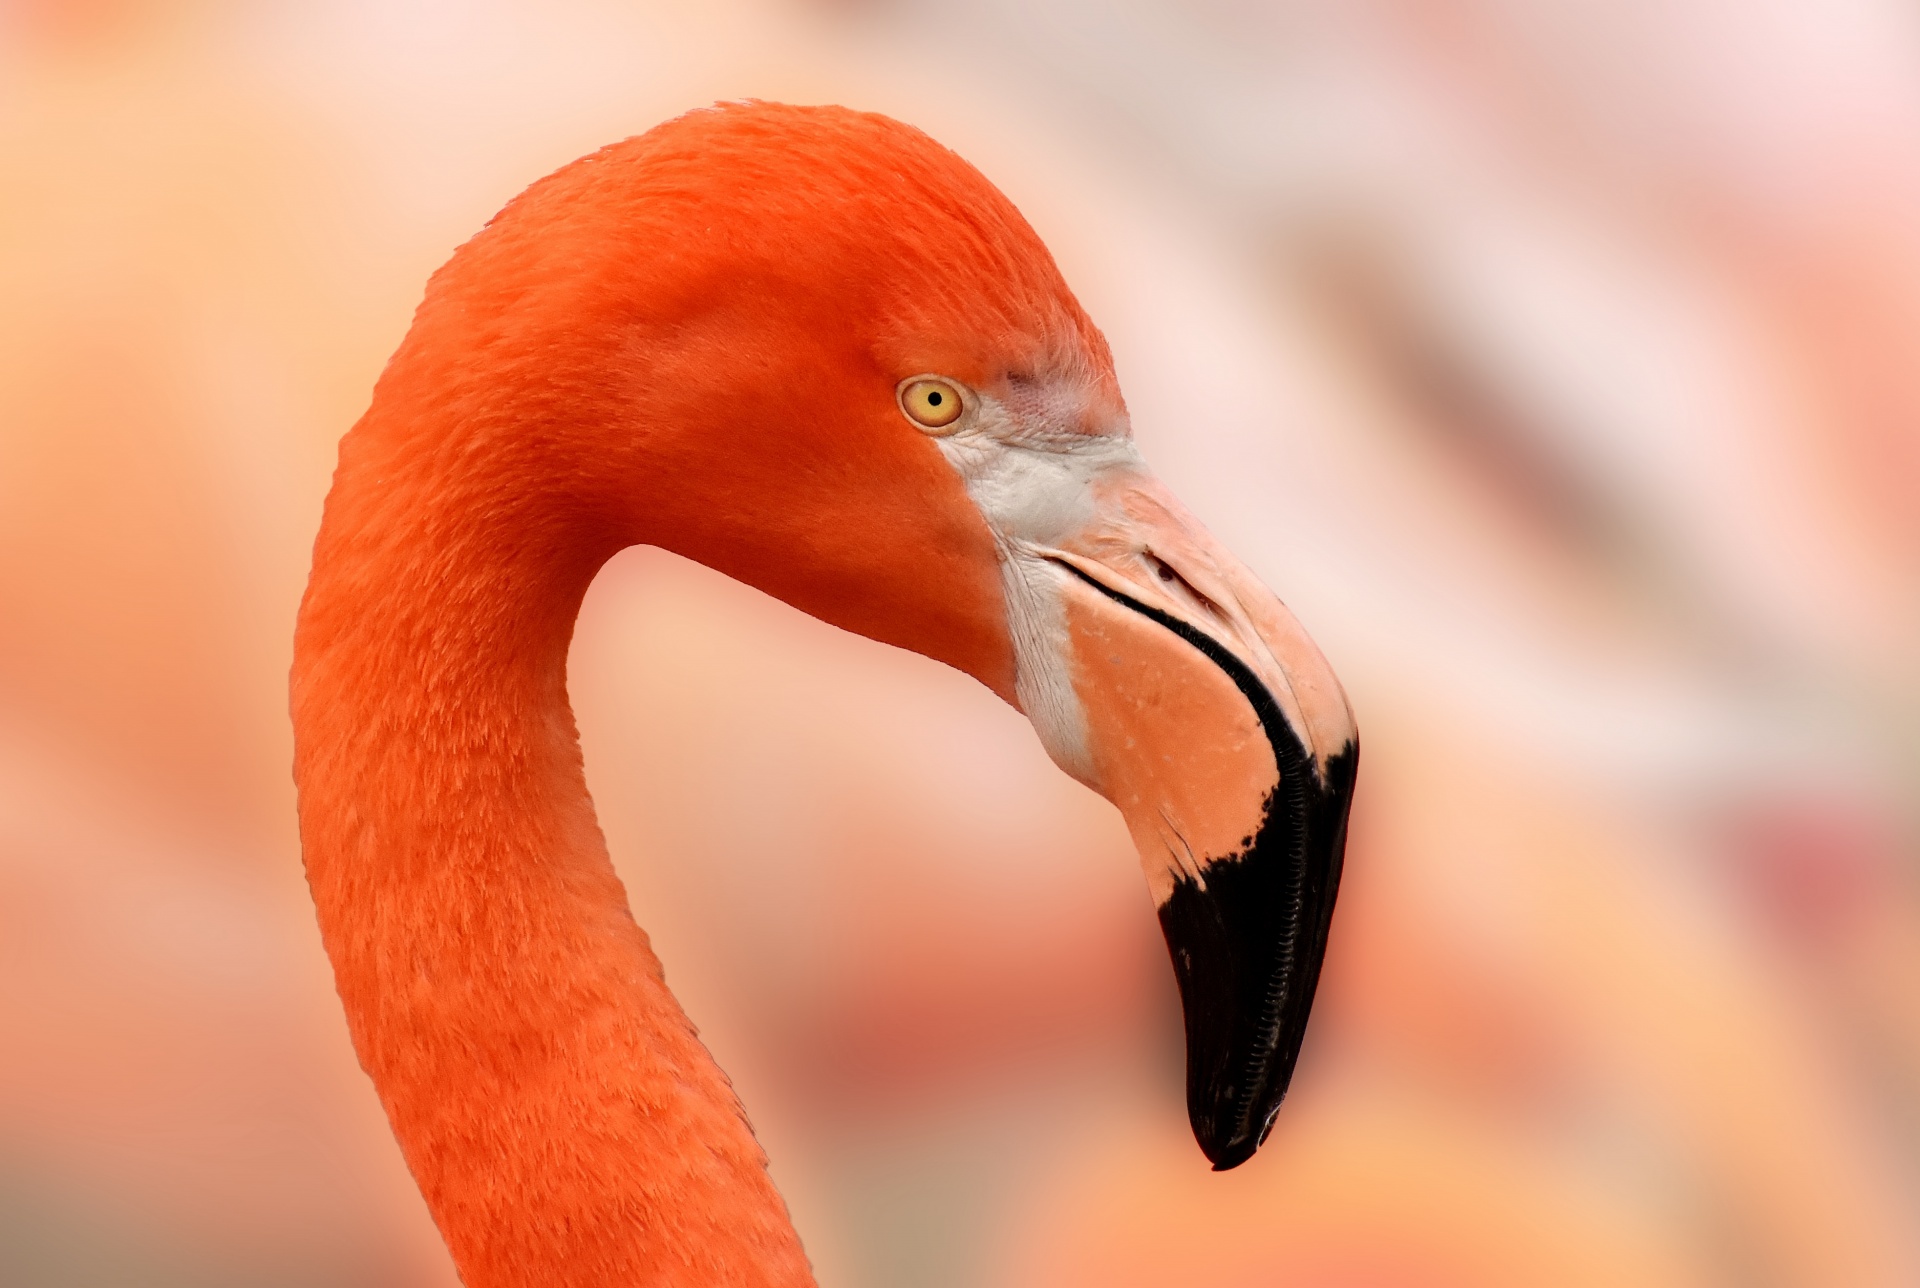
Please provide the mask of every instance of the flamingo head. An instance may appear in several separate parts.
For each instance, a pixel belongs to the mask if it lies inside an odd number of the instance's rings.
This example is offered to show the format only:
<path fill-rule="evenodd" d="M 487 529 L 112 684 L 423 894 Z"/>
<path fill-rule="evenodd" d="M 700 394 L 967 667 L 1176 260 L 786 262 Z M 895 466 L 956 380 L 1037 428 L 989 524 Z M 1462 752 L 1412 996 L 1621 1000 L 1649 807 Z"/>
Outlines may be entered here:
<path fill-rule="evenodd" d="M 1286 608 L 1182 507 L 1137 452 L 1107 346 L 1022 216 L 979 172 L 915 129 L 845 109 L 742 104 L 694 113 L 569 166 L 525 192 L 439 274 L 376 398 L 390 424 L 453 424 L 458 441 L 437 445 L 443 488 L 482 447 L 496 457 L 483 506 L 523 546 L 659 544 L 757 586 L 826 621 L 965 669 L 1026 714 L 1055 763 L 1119 807 L 1135 840 L 1180 984 L 1186 1023 L 1190 1118 L 1201 1148 L 1218 1169 L 1245 1162 L 1267 1133 L 1293 1071 L 1329 930 L 1357 756 L 1354 724 L 1333 671 Z M 383 448 L 349 442 L 342 469 L 382 470 Z"/>

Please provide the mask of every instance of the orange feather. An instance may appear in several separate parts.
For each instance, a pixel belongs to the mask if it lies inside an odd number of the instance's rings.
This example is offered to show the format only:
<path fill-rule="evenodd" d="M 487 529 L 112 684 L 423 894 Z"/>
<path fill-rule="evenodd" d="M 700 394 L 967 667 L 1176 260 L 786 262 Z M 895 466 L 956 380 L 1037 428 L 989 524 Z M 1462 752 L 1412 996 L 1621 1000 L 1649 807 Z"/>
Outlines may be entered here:
<path fill-rule="evenodd" d="M 524 192 L 437 273 L 365 416 L 344 439 L 297 631 L 292 693 L 302 834 L 309 879 L 357 1051 L 470 1288 L 809 1284 L 810 1271 L 733 1094 L 672 997 L 610 865 L 585 787 L 564 677 L 571 626 L 588 582 L 610 554 L 631 543 L 659 544 L 750 583 L 834 624 L 950 662 L 1012 699 L 1013 664 L 989 531 L 933 443 L 903 428 L 892 392 L 902 376 L 934 370 L 981 384 L 1071 372 L 1119 409 L 1109 352 L 1020 214 L 973 168 L 911 127 L 842 109 L 743 104 L 696 112 L 576 162 Z"/>

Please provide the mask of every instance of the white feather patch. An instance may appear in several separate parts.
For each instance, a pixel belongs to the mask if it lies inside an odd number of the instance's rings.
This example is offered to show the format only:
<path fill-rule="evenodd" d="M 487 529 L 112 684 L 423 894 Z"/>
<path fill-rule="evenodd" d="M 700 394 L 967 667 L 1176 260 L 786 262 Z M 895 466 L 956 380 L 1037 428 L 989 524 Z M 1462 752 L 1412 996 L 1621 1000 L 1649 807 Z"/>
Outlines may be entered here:
<path fill-rule="evenodd" d="M 1085 716 L 1072 681 L 1063 592 L 1067 575 L 1036 552 L 1059 545 L 1096 519 L 1092 484 L 1097 476 L 1113 469 L 1145 469 L 1136 449 L 1124 432 L 1102 435 L 1066 432 L 1015 414 L 998 401 L 976 393 L 971 415 L 958 431 L 935 441 L 963 481 L 998 544 L 1009 629 L 1016 654 L 1016 696 L 1053 761 L 1077 780 L 1095 786 Z"/>

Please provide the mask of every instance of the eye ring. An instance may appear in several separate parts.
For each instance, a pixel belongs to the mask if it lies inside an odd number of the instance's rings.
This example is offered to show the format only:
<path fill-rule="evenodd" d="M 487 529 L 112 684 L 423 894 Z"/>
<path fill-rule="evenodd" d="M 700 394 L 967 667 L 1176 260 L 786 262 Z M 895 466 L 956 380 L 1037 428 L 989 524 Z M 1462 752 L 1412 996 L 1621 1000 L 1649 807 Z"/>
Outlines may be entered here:
<path fill-rule="evenodd" d="M 897 400 L 902 411 L 916 426 L 929 431 L 949 431 L 967 408 L 967 399 L 960 385 L 943 377 L 923 374 L 903 380 L 897 388 Z"/>

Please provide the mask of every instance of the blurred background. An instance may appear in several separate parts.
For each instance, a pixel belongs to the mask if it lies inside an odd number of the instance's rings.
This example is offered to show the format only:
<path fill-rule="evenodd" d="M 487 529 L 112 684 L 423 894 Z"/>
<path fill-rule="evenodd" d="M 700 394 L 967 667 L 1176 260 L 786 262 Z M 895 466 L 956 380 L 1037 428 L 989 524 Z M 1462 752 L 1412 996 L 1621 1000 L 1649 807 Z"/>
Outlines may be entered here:
<path fill-rule="evenodd" d="M 837 632 L 698 567 L 643 549 L 616 558 L 591 592 L 571 663 L 590 776 L 617 862 L 677 990 L 743 1094 L 821 1277 L 830 1288 L 1609 1285 L 1900 1288 L 1920 1280 L 1920 18 L 1893 0 L 664 0 L 0 0 L 0 1282 L 15 1288 L 450 1288 L 454 1275 L 348 1046 L 298 866 L 284 691 L 291 625 L 333 456 L 434 267 L 525 183 L 583 152 L 720 97 L 847 103 L 918 123 L 978 165 L 1025 211 L 1112 342 L 1143 450 L 1180 494 L 1300 615 L 1347 682 L 1367 743 L 1334 942 L 1297 1083 L 1266 1150 L 1232 1175 L 1210 1174 L 1184 1122 L 1177 1000 L 1136 862 L 1115 811 L 1052 769 L 1023 720 L 957 673 Z"/>

